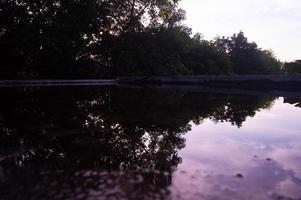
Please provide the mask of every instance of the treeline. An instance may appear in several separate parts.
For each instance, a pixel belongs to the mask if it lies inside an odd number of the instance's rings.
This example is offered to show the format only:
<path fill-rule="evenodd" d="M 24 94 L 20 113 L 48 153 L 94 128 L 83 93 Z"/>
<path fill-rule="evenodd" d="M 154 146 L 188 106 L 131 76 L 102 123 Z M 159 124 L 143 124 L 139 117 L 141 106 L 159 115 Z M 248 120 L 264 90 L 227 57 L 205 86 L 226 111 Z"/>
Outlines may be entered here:
<path fill-rule="evenodd" d="M 255 74 L 272 74 L 284 72 L 292 73 L 300 72 L 300 66 L 294 66 L 301 62 L 283 64 L 269 51 L 260 49 L 255 43 L 249 42 L 242 32 L 229 37 L 218 37 L 211 41 L 204 40 L 200 33 L 192 36 L 191 29 L 181 24 L 186 12 L 178 7 L 178 0 L 63 0 L 48 1 L 44 0 L 3 0 L 0 5 L 0 57 L 1 61 L 0 78 L 4 79 L 15 78 L 96 78 L 138 75 L 182 75 Z"/>
<path fill-rule="evenodd" d="M 187 28 L 180 26 L 171 28 L 165 29 L 151 29 L 141 33 L 129 33 L 120 38 L 116 39 L 112 54 L 112 71 L 114 75 L 177 75 L 181 74 L 188 75 L 210 75 L 233 74 L 276 74 L 281 72 L 281 62 L 276 59 L 272 52 L 259 49 L 255 43 L 249 43 L 243 32 L 236 34 L 229 38 L 219 37 L 212 41 L 203 40 L 199 33 L 190 38 L 191 34 Z"/>

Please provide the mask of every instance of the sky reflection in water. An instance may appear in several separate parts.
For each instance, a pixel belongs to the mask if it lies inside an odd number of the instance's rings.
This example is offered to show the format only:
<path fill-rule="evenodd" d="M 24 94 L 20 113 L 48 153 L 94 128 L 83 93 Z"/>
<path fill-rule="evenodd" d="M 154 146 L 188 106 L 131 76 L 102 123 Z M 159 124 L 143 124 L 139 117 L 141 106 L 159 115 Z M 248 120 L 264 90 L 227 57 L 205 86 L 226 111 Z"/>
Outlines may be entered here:
<path fill-rule="evenodd" d="M 175 173 L 172 191 L 174 197 L 179 197 L 184 194 L 184 198 L 225 199 L 256 199 L 287 198 L 300 199 L 301 195 L 301 114 L 300 109 L 292 105 L 283 103 L 283 98 L 279 98 L 275 102 L 272 108 L 262 110 L 256 114 L 254 118 L 248 118 L 241 128 L 237 128 L 229 123 L 215 123 L 210 120 L 206 120 L 202 125 L 192 125 L 192 131 L 186 134 L 186 148 L 182 149 L 179 154 L 183 159 L 183 163 L 178 167 L 178 171 Z"/>
<path fill-rule="evenodd" d="M 250 199 L 258 200 L 273 199 L 300 199 L 301 195 L 301 120 L 300 98 L 282 98 L 236 95 L 228 95 L 135 89 L 90 86 L 86 87 L 9 89 L 1 90 L 0 109 L 0 199 L 150 199 L 235 199 L 239 200 Z"/>

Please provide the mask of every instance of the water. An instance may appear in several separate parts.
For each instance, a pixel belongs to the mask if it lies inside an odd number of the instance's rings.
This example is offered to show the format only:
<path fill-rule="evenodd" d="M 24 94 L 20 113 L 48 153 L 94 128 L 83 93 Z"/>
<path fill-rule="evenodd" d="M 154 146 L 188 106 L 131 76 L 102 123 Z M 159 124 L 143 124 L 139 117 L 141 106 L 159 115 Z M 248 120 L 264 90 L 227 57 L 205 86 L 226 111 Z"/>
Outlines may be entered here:
<path fill-rule="evenodd" d="M 250 199 L 258 200 L 273 199 L 301 199 L 301 98 L 293 97 L 278 97 L 233 95 L 151 90 L 152 89 L 129 89 L 105 86 L 87 86 L 83 87 L 8 88 L 1 89 L 0 114 L 0 199 L 206 199 L 235 199 L 239 200 Z"/>

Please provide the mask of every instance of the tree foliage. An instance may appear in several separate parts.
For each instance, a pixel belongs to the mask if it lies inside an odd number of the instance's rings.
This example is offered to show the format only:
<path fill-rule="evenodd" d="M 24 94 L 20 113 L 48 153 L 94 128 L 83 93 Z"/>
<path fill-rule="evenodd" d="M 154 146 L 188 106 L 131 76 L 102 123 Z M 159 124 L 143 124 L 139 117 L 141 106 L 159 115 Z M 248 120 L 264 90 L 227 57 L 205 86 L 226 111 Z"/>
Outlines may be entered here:
<path fill-rule="evenodd" d="M 56 0 L 52 1 L 44 0 L 3 0 L 0 5 L 0 58 L 2 63 L 0 69 L 0 78 L 89 78 L 110 77 L 130 75 L 173 75 L 202 74 L 206 75 L 235 74 L 263 74 L 280 72 L 280 64 L 271 51 L 262 50 L 257 47 L 256 43 L 250 43 L 242 32 L 235 34 L 230 38 L 220 37 L 213 41 L 205 41 L 199 33 L 191 37 L 191 29 L 181 24 L 186 12 L 178 7 L 178 0 Z"/>
<path fill-rule="evenodd" d="M 215 43 L 218 49 L 227 53 L 230 57 L 233 64 L 233 69 L 234 73 L 239 74 L 260 74 L 275 73 L 279 73 L 281 68 L 281 64 L 275 57 L 271 51 L 263 50 L 258 48 L 257 44 L 254 42 L 249 42 L 245 36 L 243 32 L 239 32 L 239 33 L 227 38 L 225 37 L 220 37 L 216 38 Z"/>
<path fill-rule="evenodd" d="M 287 73 L 292 74 L 299 73 L 300 75 L 301 71 L 301 60 L 297 60 L 293 62 L 288 62 L 284 64 L 284 71 Z"/>
<path fill-rule="evenodd" d="M 199 75 L 213 75 L 230 74 L 233 72 L 230 58 L 225 52 L 221 51 L 215 46 L 213 42 L 203 40 L 200 34 L 196 34 L 190 41 L 190 45 L 188 49 L 185 50 L 182 58 L 184 63 L 194 74 Z"/>
<path fill-rule="evenodd" d="M 129 0 L 125 1 L 115 0 L 111 1 L 103 0 L 57 0 L 53 1 L 41 0 L 5 0 L 1 2 L 0 13 L 1 18 L 0 33 L 0 49 L 2 63 L 1 72 L 1 76 L 6 78 L 18 76 L 19 77 L 42 76 L 63 76 L 85 72 L 92 73 L 98 72 L 95 69 L 91 71 L 85 66 L 78 66 L 83 62 L 77 62 L 83 60 L 90 59 L 95 51 L 92 47 L 95 44 L 102 49 L 102 43 L 112 36 L 116 36 L 130 32 L 143 31 L 144 27 L 151 25 L 154 27 L 168 27 L 176 25 L 179 20 L 183 19 L 184 14 L 183 11 L 177 8 L 177 0 Z"/>

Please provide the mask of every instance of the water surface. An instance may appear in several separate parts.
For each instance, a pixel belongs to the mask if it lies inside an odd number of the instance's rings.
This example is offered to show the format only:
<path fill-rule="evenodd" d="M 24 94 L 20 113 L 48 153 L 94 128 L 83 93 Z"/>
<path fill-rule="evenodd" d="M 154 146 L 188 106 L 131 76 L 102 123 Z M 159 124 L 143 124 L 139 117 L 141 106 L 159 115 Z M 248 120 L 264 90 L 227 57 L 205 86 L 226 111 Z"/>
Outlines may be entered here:
<path fill-rule="evenodd" d="M 0 116 L 0 199 L 241 199 L 301 199 L 301 108 L 301 98 L 233 95 L 167 91 L 158 91 L 147 89 L 127 89 L 115 87 L 86 86 L 80 87 L 11 88 L 1 89 Z"/>

